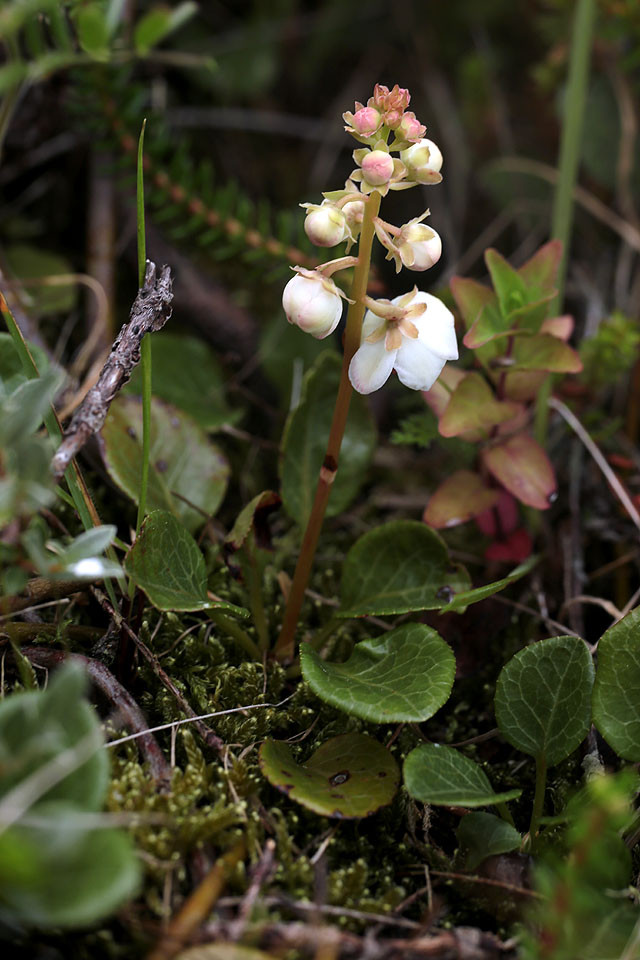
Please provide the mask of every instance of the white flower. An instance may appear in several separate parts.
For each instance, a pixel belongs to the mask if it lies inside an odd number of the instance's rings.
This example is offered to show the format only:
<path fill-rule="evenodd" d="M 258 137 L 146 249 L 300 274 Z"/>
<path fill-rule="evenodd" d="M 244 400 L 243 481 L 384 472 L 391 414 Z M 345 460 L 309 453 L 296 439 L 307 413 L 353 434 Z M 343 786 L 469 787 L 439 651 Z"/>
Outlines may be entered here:
<path fill-rule="evenodd" d="M 309 209 L 305 219 L 304 228 L 306 234 L 314 245 L 324 247 L 332 247 L 342 242 L 350 235 L 345 213 L 335 205 L 325 200 L 321 205 L 309 204 L 300 205 Z"/>
<path fill-rule="evenodd" d="M 442 178 L 440 171 L 443 161 L 442 153 L 436 144 L 431 140 L 424 138 L 400 152 L 400 157 L 408 172 L 409 178 L 423 184 L 437 183 L 441 182 Z"/>
<path fill-rule="evenodd" d="M 342 313 L 342 293 L 331 279 L 317 272 L 298 267 L 296 276 L 287 283 L 283 292 L 282 302 L 288 321 L 318 339 L 324 339 L 334 331 L 340 320 Z"/>
<path fill-rule="evenodd" d="M 411 270 L 420 272 L 428 269 L 438 262 L 442 253 L 442 240 L 436 232 L 421 222 L 430 214 L 428 210 L 419 217 L 413 219 L 399 228 L 383 221 L 379 218 L 374 218 L 374 225 L 377 237 L 383 245 L 388 250 L 387 259 L 394 259 L 397 273 L 404 266 Z"/>
<path fill-rule="evenodd" d="M 349 378 L 354 388 L 361 394 L 369 394 L 384 385 L 394 368 L 403 385 L 416 390 L 429 390 L 438 378 L 447 360 L 458 359 L 453 313 L 437 298 L 414 288 L 410 293 L 397 297 L 392 301 L 373 302 L 379 313 L 368 310 L 364 318 L 360 345 L 350 363 Z"/>

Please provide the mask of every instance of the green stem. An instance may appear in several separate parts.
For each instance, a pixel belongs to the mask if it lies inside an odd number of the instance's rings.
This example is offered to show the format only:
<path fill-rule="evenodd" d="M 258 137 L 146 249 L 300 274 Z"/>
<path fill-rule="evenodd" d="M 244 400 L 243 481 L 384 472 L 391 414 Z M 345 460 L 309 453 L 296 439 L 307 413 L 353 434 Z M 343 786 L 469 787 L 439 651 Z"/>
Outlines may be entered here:
<path fill-rule="evenodd" d="M 295 652 L 295 634 L 331 489 L 337 472 L 339 455 L 347 419 L 352 390 L 348 375 L 349 365 L 353 356 L 360 345 L 361 331 L 365 309 L 364 298 L 367 289 L 374 232 L 373 221 L 379 210 L 381 197 L 378 191 L 373 191 L 366 202 L 358 254 L 350 296 L 352 301 L 348 310 L 344 342 L 344 352 L 341 376 L 327 448 L 319 477 L 314 501 L 303 539 L 279 637 L 274 650 L 276 658 L 281 661 L 291 660 Z"/>
<path fill-rule="evenodd" d="M 209 613 L 210 619 L 225 633 L 232 638 L 255 660 L 260 661 L 263 659 L 262 652 L 246 632 L 231 619 L 224 614 L 212 609 Z"/>
<path fill-rule="evenodd" d="M 535 792 L 529 831 L 531 847 L 535 846 L 538 825 L 543 811 L 547 777 L 547 765 L 545 756 L 540 756 L 536 758 L 536 773 Z"/>
<path fill-rule="evenodd" d="M 596 0 L 578 0 L 573 24 L 568 81 L 564 109 L 559 164 L 559 176 L 554 199 L 551 233 L 552 238 L 562 241 L 563 251 L 558 276 L 557 295 L 550 305 L 550 316 L 558 314 L 562 306 L 573 217 L 573 193 L 576 182 L 581 148 L 584 112 L 589 76 L 589 70 L 596 5 Z M 548 404 L 554 379 L 549 375 L 539 390 L 535 418 L 535 437 L 541 445 L 545 446 L 549 413 Z"/>
<path fill-rule="evenodd" d="M 136 531 L 138 533 L 145 515 L 149 474 L 151 421 L 152 375 L 151 337 L 147 334 L 142 340 L 140 349 L 141 359 L 142 399 L 142 460 Z M 137 240 L 138 262 L 138 287 L 143 287 L 146 269 L 146 247 L 144 195 L 143 149 L 146 118 L 142 125 L 138 143 L 137 166 Z"/>

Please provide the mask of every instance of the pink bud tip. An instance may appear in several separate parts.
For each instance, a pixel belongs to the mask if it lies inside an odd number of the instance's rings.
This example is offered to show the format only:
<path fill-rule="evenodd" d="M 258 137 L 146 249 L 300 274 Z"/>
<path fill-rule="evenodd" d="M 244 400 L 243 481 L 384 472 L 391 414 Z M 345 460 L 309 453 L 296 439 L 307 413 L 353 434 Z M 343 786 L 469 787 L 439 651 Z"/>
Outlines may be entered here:
<path fill-rule="evenodd" d="M 377 131 L 381 122 L 381 116 L 378 110 L 372 107 L 363 107 L 354 114 L 352 122 L 353 129 L 362 136 L 367 136 L 371 135 Z"/>
<path fill-rule="evenodd" d="M 374 150 L 365 156 L 362 162 L 362 170 L 366 179 L 370 184 L 377 185 L 381 185 L 387 183 L 392 175 L 394 169 L 392 157 L 387 153 L 381 150 Z"/>

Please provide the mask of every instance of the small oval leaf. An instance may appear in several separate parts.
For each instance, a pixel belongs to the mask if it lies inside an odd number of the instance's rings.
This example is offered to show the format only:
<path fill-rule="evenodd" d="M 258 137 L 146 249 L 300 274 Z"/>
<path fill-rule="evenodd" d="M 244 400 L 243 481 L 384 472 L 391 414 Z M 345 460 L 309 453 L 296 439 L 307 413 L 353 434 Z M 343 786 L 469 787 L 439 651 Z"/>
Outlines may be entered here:
<path fill-rule="evenodd" d="M 191 532 L 202 525 L 207 515 L 215 514 L 226 492 L 229 470 L 229 465 L 222 451 L 209 440 L 203 430 L 186 414 L 153 397 L 151 412 L 151 448 L 147 504 L 149 510 L 162 509 L 172 511 Z M 108 472 L 119 488 L 137 503 L 139 494 L 142 454 L 142 409 L 138 399 L 130 396 L 119 396 L 113 403 L 101 432 L 103 458 Z"/>
<path fill-rule="evenodd" d="M 598 644 L 598 664 L 593 692 L 593 719 L 597 728 L 608 743 L 622 758 L 634 762 L 640 761 L 640 608 L 639 606 L 605 632 Z"/>
<path fill-rule="evenodd" d="M 223 600 L 211 599 L 207 593 L 207 578 L 204 558 L 196 542 L 191 535 L 170 512 L 159 510 L 151 513 L 146 517 L 136 540 L 125 558 L 125 569 L 136 585 L 144 591 L 152 604 L 158 609 L 168 611 L 193 611 L 211 609 L 227 610 L 241 616 L 247 616 L 249 611 Z"/>
<path fill-rule="evenodd" d="M 450 562 L 446 546 L 438 534 L 419 521 L 406 520 L 388 523 L 380 526 L 362 536 L 349 551 L 344 564 L 341 588 L 341 607 L 337 615 L 344 618 L 371 615 L 379 616 L 440 608 L 446 605 L 455 594 L 471 587 L 465 568 L 454 568 Z"/>
<path fill-rule="evenodd" d="M 468 850 L 466 865 L 469 870 L 475 870 L 480 863 L 489 856 L 511 852 L 520 848 L 522 839 L 518 831 L 509 823 L 500 817 L 484 812 L 472 812 L 463 817 L 457 831 L 457 837 L 459 844 Z"/>
<path fill-rule="evenodd" d="M 363 734 L 349 733 L 334 738 L 321 745 L 306 763 L 298 764 L 293 761 L 290 746 L 285 742 L 268 740 L 263 743 L 259 753 L 261 770 L 270 783 L 302 805 L 321 815 L 334 818 L 350 819 L 368 816 L 392 801 L 399 785 L 400 773 L 397 763 L 390 752 L 374 739 Z"/>
<path fill-rule="evenodd" d="M 539 641 L 518 652 L 505 666 L 498 677 L 495 700 L 496 719 L 502 735 L 512 746 L 536 758 L 545 758 L 549 767 L 559 763 L 578 747 L 589 731 L 591 720 L 591 695 L 594 677 L 594 669 L 591 655 L 585 643 L 578 637 L 560 636 Z"/>
<path fill-rule="evenodd" d="M 403 772 L 406 789 L 413 798 L 421 802 L 436 805 L 472 807 L 488 806 L 516 798 L 521 795 L 521 790 L 517 789 L 498 794 L 494 793 L 487 776 L 479 765 L 451 747 L 435 744 L 423 744 L 411 751 L 405 760 Z"/>
<path fill-rule="evenodd" d="M 377 638 L 358 642 L 346 663 L 328 663 L 308 644 L 301 644 L 300 657 L 304 679 L 319 698 L 341 710 L 369 721 L 378 723 L 421 722 L 431 717 L 448 700 L 455 676 L 455 658 L 450 648 L 435 630 L 423 624 L 410 623 Z"/>

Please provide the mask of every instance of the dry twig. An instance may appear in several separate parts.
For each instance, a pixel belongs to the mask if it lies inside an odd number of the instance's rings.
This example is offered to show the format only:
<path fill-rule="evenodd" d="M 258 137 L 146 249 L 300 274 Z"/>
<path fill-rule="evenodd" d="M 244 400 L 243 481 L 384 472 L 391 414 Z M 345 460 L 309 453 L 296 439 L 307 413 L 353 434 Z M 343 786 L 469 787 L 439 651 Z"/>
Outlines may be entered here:
<path fill-rule="evenodd" d="M 160 330 L 171 316 L 171 305 L 173 297 L 170 267 L 163 266 L 158 277 L 155 263 L 147 261 L 145 280 L 134 301 L 129 320 L 122 328 L 114 343 L 96 384 L 89 391 L 75 413 L 51 464 L 53 475 L 59 479 L 78 452 L 103 425 L 111 403 L 119 391 L 129 379 L 133 369 L 140 359 L 140 344 L 145 334 Z"/>

